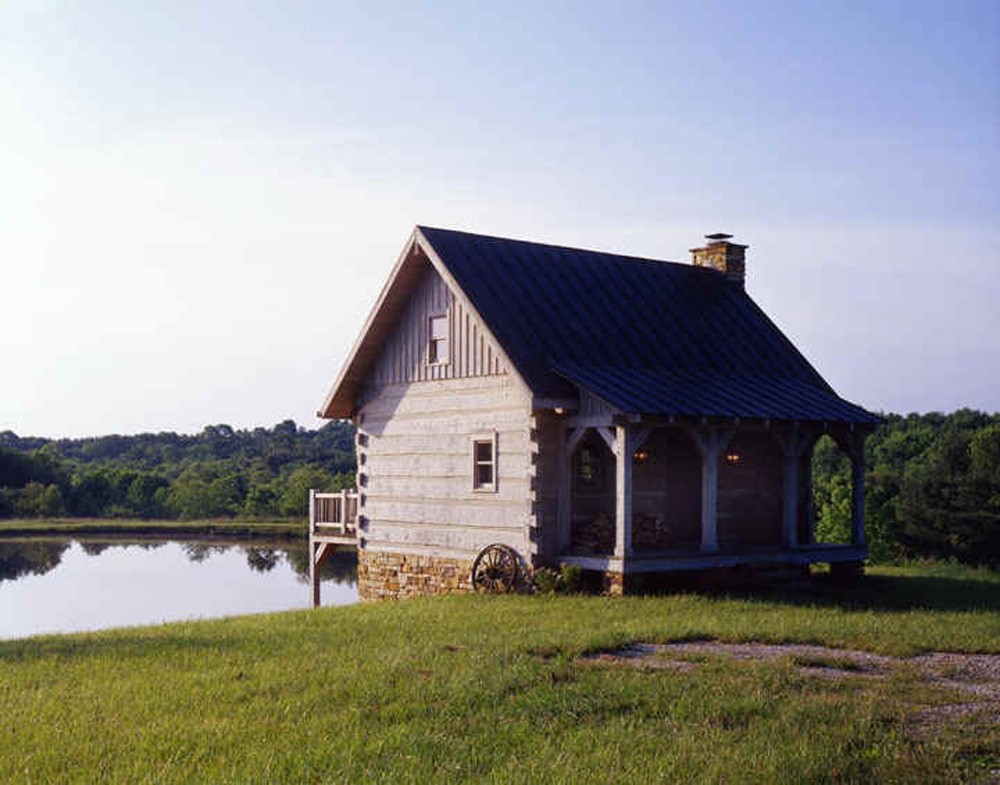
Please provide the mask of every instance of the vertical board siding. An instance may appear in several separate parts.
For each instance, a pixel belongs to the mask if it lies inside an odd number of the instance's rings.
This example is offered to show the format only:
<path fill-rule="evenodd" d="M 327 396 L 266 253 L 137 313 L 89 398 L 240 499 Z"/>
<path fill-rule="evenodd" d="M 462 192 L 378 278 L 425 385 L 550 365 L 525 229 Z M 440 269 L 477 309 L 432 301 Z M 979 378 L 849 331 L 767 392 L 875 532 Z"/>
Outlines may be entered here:
<path fill-rule="evenodd" d="M 456 297 L 429 263 L 413 290 L 407 305 L 389 336 L 369 375 L 366 386 L 377 388 L 384 385 L 463 378 L 502 375 L 509 373 L 497 349 L 488 339 L 482 326 L 460 299 Z M 445 363 L 428 363 L 430 317 L 445 313 L 449 314 L 449 361 Z"/>
<path fill-rule="evenodd" d="M 602 400 L 585 391 L 581 391 L 578 415 L 582 417 L 610 417 L 618 412 Z"/>

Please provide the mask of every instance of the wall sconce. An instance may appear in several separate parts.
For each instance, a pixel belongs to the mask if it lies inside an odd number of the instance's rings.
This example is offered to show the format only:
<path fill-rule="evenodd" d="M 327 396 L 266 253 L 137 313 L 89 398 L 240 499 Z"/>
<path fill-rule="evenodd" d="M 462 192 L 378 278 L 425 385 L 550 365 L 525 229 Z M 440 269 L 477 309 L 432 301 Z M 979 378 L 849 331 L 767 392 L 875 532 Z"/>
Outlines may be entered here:
<path fill-rule="evenodd" d="M 637 465 L 643 464 L 647 462 L 649 458 L 649 453 L 642 449 L 638 449 L 633 454 L 633 463 Z"/>
<path fill-rule="evenodd" d="M 741 461 L 741 456 L 739 453 L 732 452 L 724 454 L 724 459 L 726 463 L 732 466 L 740 465 Z"/>

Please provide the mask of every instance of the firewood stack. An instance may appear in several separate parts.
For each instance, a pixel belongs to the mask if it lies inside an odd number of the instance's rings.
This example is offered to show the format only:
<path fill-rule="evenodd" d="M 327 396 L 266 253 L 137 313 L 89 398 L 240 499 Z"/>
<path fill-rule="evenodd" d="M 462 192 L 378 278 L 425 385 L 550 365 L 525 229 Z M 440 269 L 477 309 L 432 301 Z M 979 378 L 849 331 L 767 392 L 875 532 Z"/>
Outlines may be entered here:
<path fill-rule="evenodd" d="M 598 512 L 591 521 L 577 525 L 573 540 L 575 549 L 582 553 L 610 553 L 614 550 L 615 532 L 614 521 L 605 512 Z"/>
<path fill-rule="evenodd" d="M 633 515 L 632 530 L 632 541 L 634 550 L 655 550 L 667 547 L 668 539 L 668 527 L 660 516 L 642 513 Z"/>

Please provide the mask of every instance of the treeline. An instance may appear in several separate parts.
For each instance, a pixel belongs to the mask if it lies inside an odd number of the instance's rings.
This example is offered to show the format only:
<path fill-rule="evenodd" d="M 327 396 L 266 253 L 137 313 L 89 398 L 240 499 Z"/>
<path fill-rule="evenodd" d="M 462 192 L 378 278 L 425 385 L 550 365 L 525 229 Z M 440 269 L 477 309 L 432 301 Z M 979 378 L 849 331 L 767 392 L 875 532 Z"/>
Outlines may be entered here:
<path fill-rule="evenodd" d="M 211 425 L 195 436 L 166 433 L 74 439 L 21 438 L 9 431 L 0 432 L 0 517 L 92 517 L 162 519 L 238 518 L 261 519 L 305 517 L 309 489 L 338 490 L 355 484 L 354 428 L 338 421 L 310 431 L 288 420 L 269 429 L 235 430 L 225 425 Z M 952 558 L 971 564 L 1000 565 L 1000 416 L 964 409 L 950 414 L 890 415 L 867 441 L 866 526 L 872 560 L 885 561 L 917 557 Z M 849 541 L 851 488 L 849 461 L 827 436 L 815 448 L 813 471 L 818 540 L 833 542 Z"/>
<path fill-rule="evenodd" d="M 951 558 L 970 564 L 1000 565 L 1000 416 L 964 409 L 948 414 L 885 415 L 885 421 L 866 442 L 866 485 L 865 516 L 870 555 L 874 562 L 913 558 Z M 851 488 L 850 463 L 827 436 L 817 444 L 813 465 L 818 540 L 835 542 L 849 541 Z"/>
<path fill-rule="evenodd" d="M 129 436 L 116 435 L 79 439 L 22 438 L 9 431 L 0 432 L 0 517 L 87 517 L 164 519 L 236 518 L 263 519 L 304 517 L 307 513 L 308 489 L 333 490 L 354 486 L 354 428 L 338 421 L 314 430 L 303 429 L 288 419 L 270 429 L 236 430 L 227 425 L 210 425 L 197 435 L 180 435 L 172 432 Z"/>

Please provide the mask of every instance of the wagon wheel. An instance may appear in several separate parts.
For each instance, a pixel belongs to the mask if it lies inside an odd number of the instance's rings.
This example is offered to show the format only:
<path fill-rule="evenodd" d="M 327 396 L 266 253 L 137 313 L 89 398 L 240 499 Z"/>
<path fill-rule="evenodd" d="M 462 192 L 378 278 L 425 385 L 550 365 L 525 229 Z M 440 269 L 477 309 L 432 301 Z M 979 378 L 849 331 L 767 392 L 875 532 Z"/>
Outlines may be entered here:
<path fill-rule="evenodd" d="M 514 550 L 506 545 L 498 544 L 491 544 L 482 550 L 475 559 L 472 570 L 472 581 L 474 588 L 491 593 L 507 593 L 515 587 L 518 574 L 518 559 Z"/>

